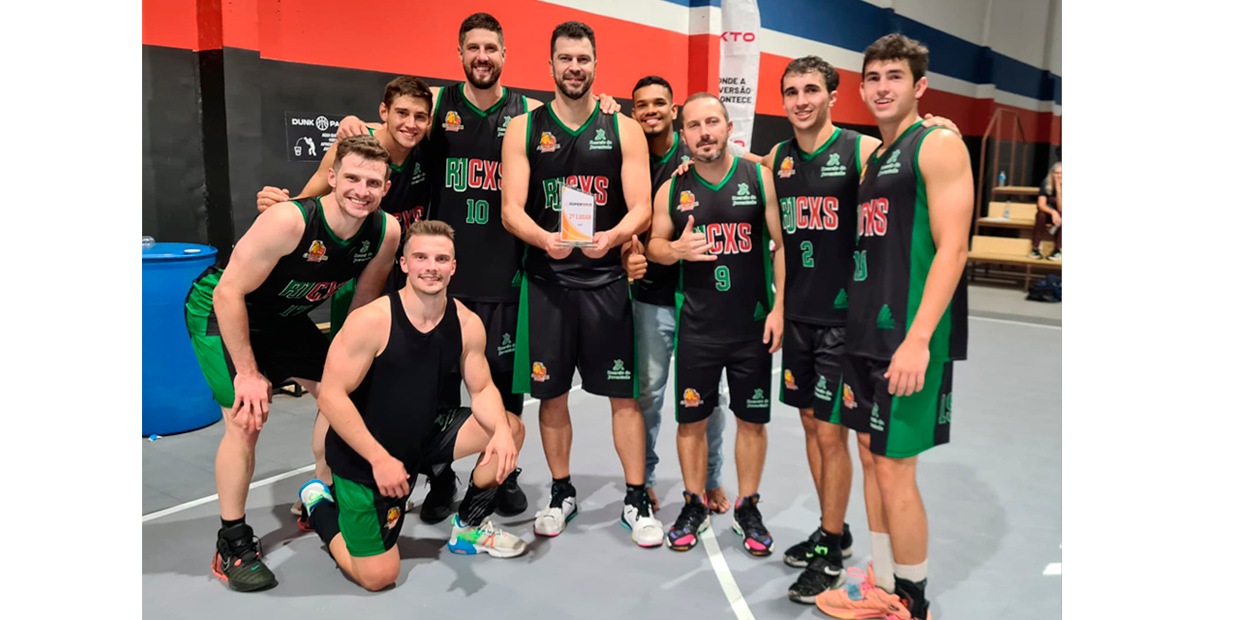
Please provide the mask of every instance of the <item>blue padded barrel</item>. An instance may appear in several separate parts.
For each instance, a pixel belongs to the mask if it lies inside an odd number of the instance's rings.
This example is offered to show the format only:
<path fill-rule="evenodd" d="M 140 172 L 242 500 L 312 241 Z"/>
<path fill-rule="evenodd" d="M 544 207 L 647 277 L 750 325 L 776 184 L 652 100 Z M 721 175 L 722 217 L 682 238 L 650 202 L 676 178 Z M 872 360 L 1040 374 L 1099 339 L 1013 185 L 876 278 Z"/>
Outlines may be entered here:
<path fill-rule="evenodd" d="M 172 434 L 201 428 L 221 419 L 221 409 L 214 400 L 196 359 L 186 324 L 184 310 L 185 299 L 195 278 L 215 263 L 217 250 L 210 246 L 180 243 L 156 243 L 153 247 L 143 249 L 143 290 L 142 365 L 143 393 L 142 436 Z"/>

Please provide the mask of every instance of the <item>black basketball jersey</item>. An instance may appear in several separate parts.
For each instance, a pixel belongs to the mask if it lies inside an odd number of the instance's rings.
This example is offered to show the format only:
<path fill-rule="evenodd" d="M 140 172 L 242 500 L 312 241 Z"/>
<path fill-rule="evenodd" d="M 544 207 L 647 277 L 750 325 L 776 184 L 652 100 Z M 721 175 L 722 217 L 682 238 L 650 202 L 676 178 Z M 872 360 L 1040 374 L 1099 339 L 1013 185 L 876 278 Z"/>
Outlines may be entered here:
<path fill-rule="evenodd" d="M 338 238 L 325 221 L 320 197 L 294 200 L 304 214 L 304 232 L 294 252 L 281 258 L 258 288 L 244 296 L 248 317 L 253 321 L 305 315 L 333 296 L 340 287 L 360 275 L 383 244 L 387 217 L 378 209 L 366 218 L 355 235 L 346 240 Z M 204 316 L 213 316 L 212 295 L 223 271 L 213 266 L 196 279 L 188 296 L 189 311 L 198 311 Z"/>
<path fill-rule="evenodd" d="M 811 154 L 803 152 L 795 139 L 784 141 L 777 148 L 773 168 L 776 191 L 781 211 L 786 267 L 786 295 L 785 314 L 787 318 L 818 325 L 840 326 L 845 324 L 848 299 L 846 287 L 853 270 L 854 231 L 859 172 L 859 133 L 835 127 L 832 136 Z"/>
<path fill-rule="evenodd" d="M 651 304 L 672 307 L 674 303 L 677 282 L 678 270 L 677 265 L 665 265 L 648 261 L 647 271 L 643 278 L 635 283 L 634 296 L 636 300 Z M 650 156 L 650 168 L 652 184 L 651 195 L 652 199 L 663 184 L 682 163 L 691 159 L 691 153 L 682 140 L 680 134 L 674 134 L 674 143 L 664 156 Z"/>
<path fill-rule="evenodd" d="M 524 244 L 503 227 L 501 215 L 500 166 L 502 143 L 506 128 L 513 118 L 526 114 L 527 102 L 524 94 L 504 88 L 502 98 L 487 110 L 480 110 L 464 96 L 464 83 L 442 88 L 435 108 L 432 144 L 440 163 L 441 172 L 434 198 L 434 217 L 453 226 L 456 230 L 457 246 L 466 250 L 457 254 L 457 275 L 449 285 L 449 294 L 455 297 L 477 301 L 516 302 L 519 296 L 521 256 Z"/>
<path fill-rule="evenodd" d="M 443 319 L 428 334 L 418 331 L 405 313 L 398 290 L 387 293 L 391 309 L 391 324 L 387 346 L 372 362 L 360 384 L 349 396 L 370 433 L 393 457 L 401 461 L 411 475 L 415 475 L 422 456 L 420 448 L 428 436 L 438 431 L 435 425 L 441 409 L 459 402 L 462 337 L 455 301 L 449 297 Z M 326 461 L 336 475 L 370 487 L 375 487 L 371 465 L 331 428 L 326 437 Z"/>
<path fill-rule="evenodd" d="M 695 217 L 695 229 L 706 231 L 716 261 L 700 262 L 679 262 L 679 278 L 676 297 L 678 332 L 681 338 L 715 342 L 728 342 L 758 340 L 762 337 L 764 320 L 773 306 L 772 273 L 765 215 L 766 200 L 759 165 L 734 157 L 733 166 L 725 178 L 715 185 L 700 177 L 694 169 L 672 181 L 669 198 L 675 238 L 684 229 L 690 217 Z"/>
<path fill-rule="evenodd" d="M 430 203 L 431 185 L 427 172 L 430 166 L 428 142 L 424 141 L 419 143 L 411 149 L 403 164 L 398 166 L 388 161 L 390 172 L 389 180 L 391 184 L 387 194 L 383 196 L 380 205 L 381 210 L 394 216 L 404 232 L 412 223 L 426 218 L 427 207 Z M 370 135 L 374 135 L 375 130 L 369 127 Z"/>
<path fill-rule="evenodd" d="M 854 257 L 855 267 L 849 288 L 849 304 L 847 327 L 847 346 L 850 353 L 888 362 L 903 341 L 920 305 L 926 282 L 936 251 L 931 229 L 926 191 L 918 163 L 919 150 L 924 138 L 936 128 L 923 129 L 922 122 L 917 122 L 903 133 L 890 147 L 873 155 L 866 166 L 858 194 L 857 241 Z M 958 304 L 951 301 L 930 339 L 930 363 L 961 359 L 966 351 L 966 307 L 957 317 Z"/>
<path fill-rule="evenodd" d="M 566 128 L 549 105 L 530 113 L 526 148 L 531 170 L 526 211 L 539 227 L 550 232 L 559 232 L 561 221 L 560 207 L 561 189 L 565 185 L 592 195 L 596 206 L 594 232 L 606 231 L 617 225 L 627 212 L 620 176 L 623 161 L 618 126 L 619 114 L 605 115 L 596 106 L 591 115 L 576 131 Z M 527 275 L 574 288 L 593 288 L 608 284 L 623 277 L 619 246 L 612 248 L 603 258 L 591 259 L 578 249 L 562 260 L 553 260 L 540 248 L 526 246 L 523 261 Z"/>

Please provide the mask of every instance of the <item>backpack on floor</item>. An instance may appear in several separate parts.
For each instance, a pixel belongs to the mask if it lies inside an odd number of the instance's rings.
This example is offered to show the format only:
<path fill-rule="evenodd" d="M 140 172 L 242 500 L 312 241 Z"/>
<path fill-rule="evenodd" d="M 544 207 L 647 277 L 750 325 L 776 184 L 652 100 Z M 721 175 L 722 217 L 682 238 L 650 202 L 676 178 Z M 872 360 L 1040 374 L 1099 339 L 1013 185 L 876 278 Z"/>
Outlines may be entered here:
<path fill-rule="evenodd" d="M 1061 302 L 1061 276 L 1052 274 L 1033 282 L 1030 286 L 1027 298 L 1029 300 L 1047 302 Z"/>

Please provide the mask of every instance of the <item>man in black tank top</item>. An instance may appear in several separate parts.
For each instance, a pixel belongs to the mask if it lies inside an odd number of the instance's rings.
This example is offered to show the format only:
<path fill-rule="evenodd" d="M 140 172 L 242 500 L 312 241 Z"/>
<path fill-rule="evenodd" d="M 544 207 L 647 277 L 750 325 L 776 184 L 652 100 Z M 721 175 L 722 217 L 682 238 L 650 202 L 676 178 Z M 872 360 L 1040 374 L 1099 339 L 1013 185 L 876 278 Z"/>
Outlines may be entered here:
<path fill-rule="evenodd" d="M 322 480 L 310 481 L 299 492 L 313 526 L 341 569 L 361 586 L 373 592 L 395 583 L 401 562 L 396 544 L 403 525 L 405 504 L 419 472 L 431 475 L 456 459 L 480 453 L 466 495 L 454 520 L 448 547 L 455 553 L 514 557 L 526 552 L 526 542 L 492 524 L 497 486 L 515 470 L 518 449 L 525 432 L 519 416 L 507 415 L 485 358 L 485 330 L 479 318 L 446 292 L 456 268 L 454 234 L 446 223 L 428 221 L 415 224 L 406 232 L 401 265 L 407 276 L 407 286 L 354 312 L 330 348 L 319 404 L 333 427 L 327 437 L 327 458 L 334 471 L 333 493 Z M 473 407 L 459 407 L 459 386 L 462 377 Z"/>
<path fill-rule="evenodd" d="M 358 307 L 380 295 L 401 235 L 395 219 L 377 209 L 387 188 L 386 151 L 373 138 L 361 137 L 344 142 L 328 175 L 330 195 L 281 203 L 261 214 L 239 241 L 224 271 L 212 267 L 196 280 L 187 296 L 186 318 L 194 350 L 225 419 L 225 433 L 218 450 L 215 471 L 222 523 L 212 570 L 234 590 L 253 591 L 277 585 L 273 575 L 262 563 L 258 544 L 244 518 L 244 507 L 255 464 L 255 443 L 267 417 L 272 384 L 292 378 L 316 395 L 329 343 L 307 315 L 349 281 L 361 278 L 352 303 Z M 319 415 L 314 426 L 313 445 L 319 475 L 329 476 L 321 451 L 328 423 Z"/>
<path fill-rule="evenodd" d="M 541 401 L 539 419 L 544 428 L 543 445 L 553 478 L 552 499 L 535 521 L 536 534 L 556 537 L 578 510 L 568 467 L 572 435 L 567 401 L 574 369 L 580 372 L 586 392 L 610 397 L 614 437 L 628 486 L 621 518 L 640 546 L 658 546 L 664 534 L 646 498 L 644 482 L 644 426 L 636 398 L 634 330 L 627 282 L 622 268 L 620 247 L 648 227 L 649 181 L 645 139 L 636 122 L 619 114 L 599 115 L 589 94 L 595 71 L 594 32 L 584 24 L 569 21 L 556 27 L 551 40 L 551 66 L 557 89 L 553 103 L 512 121 L 505 133 L 502 155 L 503 222 L 506 229 L 526 243 L 513 391 L 528 392 Z M 561 196 L 565 191 L 579 191 L 595 204 L 593 241 L 586 247 L 574 248 L 560 242 Z"/>
<path fill-rule="evenodd" d="M 664 265 L 648 261 L 644 275 L 633 280 L 632 291 L 638 363 L 639 402 L 647 432 L 645 476 L 648 496 L 654 508 L 658 509 L 658 501 L 654 494 L 655 468 L 660 460 L 655 448 L 662 420 L 662 406 L 675 340 L 675 299 L 678 270 L 677 265 Z M 663 77 L 645 76 L 634 87 L 632 117 L 642 125 L 650 150 L 651 196 L 683 164 L 691 160 L 690 151 L 674 130 L 677 113 L 671 86 Z M 705 503 L 717 513 L 726 512 L 731 505 L 721 484 L 723 432 L 726 417 L 724 406 L 716 406 L 707 424 L 708 455 Z"/>
<path fill-rule="evenodd" d="M 698 93 L 688 99 L 683 111 L 683 138 L 696 159 L 692 171 L 663 183 L 655 197 L 652 234 L 648 244 L 648 258 L 665 265 L 679 263 L 674 391 L 678 424 L 678 451 L 685 488 L 685 505 L 665 539 L 670 548 L 683 552 L 696 546 L 700 533 L 710 525 L 709 511 L 700 496 L 706 485 L 706 419 L 711 415 L 722 371 L 728 374 L 731 408 L 738 421 L 735 454 L 740 491 L 734 509 L 734 531 L 742 537 L 745 550 L 755 556 L 767 556 L 774 544 L 758 510 L 760 484 L 767 445 L 766 423 L 770 420 L 771 356 L 781 345 L 785 299 L 785 247 L 780 247 L 770 261 L 767 238 L 780 243 L 780 216 L 771 178 L 757 165 L 726 154 L 732 126 L 722 102 L 712 94 Z"/>
<path fill-rule="evenodd" d="M 818 595 L 816 603 L 828 613 L 879 603 L 878 612 L 897 613 L 893 607 L 905 606 L 913 618 L 927 618 L 929 604 L 926 598 L 928 523 L 916 481 L 917 458 L 921 452 L 949 441 L 951 408 L 951 361 L 962 356 L 966 341 L 953 301 L 965 267 L 973 199 L 973 182 L 968 151 L 958 133 L 924 126 L 917 112 L 918 100 L 926 91 L 927 48 L 896 33 L 877 40 L 865 53 L 861 94 L 881 130 L 883 144 L 873 152 L 866 165 L 857 197 L 855 267 L 848 289 L 847 351 L 832 420 L 856 430 L 862 453 L 872 453 L 864 462 L 865 486 L 876 485 L 878 503 L 867 493 L 877 586 L 891 596 L 876 596 L 873 589 L 835 590 Z"/>

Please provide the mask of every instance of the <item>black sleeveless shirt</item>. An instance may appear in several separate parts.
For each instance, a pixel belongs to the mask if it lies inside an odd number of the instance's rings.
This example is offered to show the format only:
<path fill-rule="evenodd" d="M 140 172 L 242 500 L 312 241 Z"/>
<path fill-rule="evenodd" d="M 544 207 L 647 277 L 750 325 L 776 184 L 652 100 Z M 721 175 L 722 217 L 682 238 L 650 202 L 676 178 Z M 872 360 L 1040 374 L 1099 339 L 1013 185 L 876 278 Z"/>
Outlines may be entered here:
<path fill-rule="evenodd" d="M 655 305 L 672 307 L 674 304 L 678 272 L 678 265 L 665 265 L 648 261 L 647 272 L 641 280 L 635 282 L 634 291 L 634 299 Z M 674 133 L 674 143 L 664 156 L 650 156 L 650 168 L 652 184 L 650 198 L 652 199 L 663 184 L 682 163 L 691 159 L 691 153 L 684 143 L 679 133 Z"/>
<path fill-rule="evenodd" d="M 388 161 L 390 172 L 389 180 L 391 184 L 387 193 L 380 202 L 380 210 L 390 214 L 395 217 L 401 228 L 401 235 L 412 223 L 425 219 L 430 200 L 431 186 L 429 175 L 430 162 L 429 157 L 430 149 L 428 141 L 422 141 L 412 148 L 403 164 L 398 166 Z M 369 128 L 370 135 L 374 135 L 375 129 Z"/>

